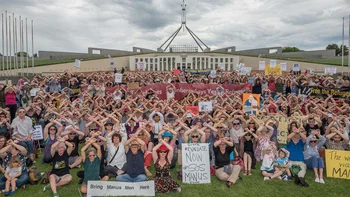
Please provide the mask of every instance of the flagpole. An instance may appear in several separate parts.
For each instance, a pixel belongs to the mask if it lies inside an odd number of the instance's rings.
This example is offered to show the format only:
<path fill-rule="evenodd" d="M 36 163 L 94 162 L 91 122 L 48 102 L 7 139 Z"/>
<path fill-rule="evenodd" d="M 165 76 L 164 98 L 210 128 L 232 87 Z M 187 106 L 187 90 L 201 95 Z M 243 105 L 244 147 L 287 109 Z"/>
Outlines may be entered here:
<path fill-rule="evenodd" d="M 32 67 L 33 77 L 34 75 L 34 37 L 33 32 L 34 34 L 33 27 L 33 20 L 31 20 L 31 29 L 32 43 Z"/>
<path fill-rule="evenodd" d="M 348 46 L 348 71 L 349 73 L 350 61 L 350 14 L 349 17 L 349 34 L 348 43 L 349 41 Z"/>
<path fill-rule="evenodd" d="M 344 18 L 343 16 L 343 20 L 342 33 L 342 49 L 341 47 L 342 55 L 341 53 L 342 57 L 342 75 L 343 73 L 344 59 Z"/>
<path fill-rule="evenodd" d="M 15 44 L 14 45 L 15 51 L 14 55 L 15 61 L 15 75 L 18 75 L 18 62 L 17 51 L 18 53 L 17 46 L 17 19 L 16 17 L 14 21 L 15 25 L 15 34 L 14 39 L 15 37 L 14 42 Z"/>
<path fill-rule="evenodd" d="M 28 31 L 27 18 L 25 19 L 26 27 L 26 60 L 27 72 L 27 76 L 29 76 L 29 70 L 28 55 Z"/>
<path fill-rule="evenodd" d="M 15 71 L 16 65 L 15 67 L 16 63 L 15 58 L 16 57 L 15 44 L 15 17 L 13 12 L 12 22 L 13 26 L 12 24 L 13 28 L 13 75 L 17 75 L 14 73 L 16 73 L 16 69 Z"/>
<path fill-rule="evenodd" d="M 12 63 L 11 65 L 12 58 L 12 54 L 11 50 L 12 52 L 11 43 L 11 16 L 9 16 L 9 68 L 8 72 L 9 70 L 9 75 L 12 76 L 12 69 L 11 71 Z"/>
<path fill-rule="evenodd" d="M 8 32 L 7 17 L 7 9 L 5 12 L 5 26 L 6 24 L 5 30 L 6 36 L 5 34 L 6 46 L 6 71 L 7 75 L 9 74 L 8 71 Z"/>
<path fill-rule="evenodd" d="M 0 70 L 1 68 L 1 76 L 2 76 L 6 75 L 4 73 L 4 64 L 5 66 L 4 62 L 5 54 L 4 50 L 5 52 L 4 45 L 4 15 L 2 12 L 2 64 Z"/>
<path fill-rule="evenodd" d="M 24 36 L 23 38 L 24 31 L 23 24 L 23 20 L 21 20 L 21 36 L 20 34 L 21 40 L 21 48 L 20 52 L 21 56 L 20 55 L 21 63 L 21 76 L 24 76 L 24 59 L 23 55 L 25 54 L 23 54 L 24 48 Z"/>

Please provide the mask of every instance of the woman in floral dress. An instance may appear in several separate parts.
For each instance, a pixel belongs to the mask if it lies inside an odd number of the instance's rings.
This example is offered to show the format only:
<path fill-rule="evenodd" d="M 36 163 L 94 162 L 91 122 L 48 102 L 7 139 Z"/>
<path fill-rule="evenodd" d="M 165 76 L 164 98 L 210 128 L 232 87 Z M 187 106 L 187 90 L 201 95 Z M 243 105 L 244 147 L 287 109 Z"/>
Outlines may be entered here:
<path fill-rule="evenodd" d="M 158 145 L 153 148 L 153 150 L 152 154 L 156 172 L 154 177 L 153 179 L 155 183 L 155 188 L 157 193 L 167 193 L 171 191 L 176 191 L 181 192 L 181 186 L 171 177 L 169 169 L 170 169 L 170 162 L 168 161 L 171 161 L 173 156 L 173 148 L 167 143 L 161 139 L 159 139 L 159 141 Z"/>

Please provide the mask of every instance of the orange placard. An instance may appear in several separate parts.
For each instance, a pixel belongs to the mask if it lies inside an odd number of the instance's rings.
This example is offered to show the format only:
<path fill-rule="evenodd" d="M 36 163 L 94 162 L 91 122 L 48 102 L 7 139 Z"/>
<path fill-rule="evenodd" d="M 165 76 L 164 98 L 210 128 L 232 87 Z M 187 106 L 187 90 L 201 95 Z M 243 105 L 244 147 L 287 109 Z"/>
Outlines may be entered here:
<path fill-rule="evenodd" d="M 180 74 L 180 70 L 178 69 L 174 69 L 173 72 L 173 74 L 178 75 Z"/>
<path fill-rule="evenodd" d="M 199 107 L 197 106 L 186 106 L 186 111 L 191 111 L 192 114 L 198 114 L 199 110 Z"/>
<path fill-rule="evenodd" d="M 245 93 L 244 92 L 242 101 L 243 109 L 244 113 L 249 114 L 254 114 L 256 115 L 258 110 L 260 106 L 260 94 L 253 94 Z"/>

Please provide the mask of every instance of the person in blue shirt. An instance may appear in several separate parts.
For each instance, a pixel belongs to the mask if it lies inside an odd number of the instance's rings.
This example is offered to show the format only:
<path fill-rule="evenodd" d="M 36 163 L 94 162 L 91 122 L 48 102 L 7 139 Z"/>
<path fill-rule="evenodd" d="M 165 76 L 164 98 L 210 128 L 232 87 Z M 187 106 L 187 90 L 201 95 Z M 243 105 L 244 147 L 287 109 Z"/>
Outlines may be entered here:
<path fill-rule="evenodd" d="M 291 131 L 287 138 L 287 143 L 286 148 L 290 153 L 289 159 L 290 161 L 290 166 L 294 165 L 299 166 L 300 170 L 298 173 L 294 175 L 294 178 L 295 184 L 306 187 L 310 186 L 306 182 L 304 178 L 304 177 L 306 173 L 306 165 L 304 162 L 304 157 L 303 153 L 306 140 L 306 136 L 304 132 L 302 132 L 300 128 L 294 127 Z"/>

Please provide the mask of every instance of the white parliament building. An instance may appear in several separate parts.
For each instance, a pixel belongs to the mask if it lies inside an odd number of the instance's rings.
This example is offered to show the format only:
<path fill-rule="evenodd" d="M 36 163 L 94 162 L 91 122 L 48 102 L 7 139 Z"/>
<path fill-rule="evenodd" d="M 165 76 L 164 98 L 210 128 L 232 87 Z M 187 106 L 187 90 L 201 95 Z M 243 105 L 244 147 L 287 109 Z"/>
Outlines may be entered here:
<path fill-rule="evenodd" d="M 145 71 L 170 71 L 176 68 L 181 68 L 185 67 L 187 69 L 199 69 L 197 70 L 213 69 L 219 66 L 226 71 L 234 70 L 239 62 L 239 56 L 214 53 L 197 53 L 156 53 L 133 56 L 129 56 L 129 69 L 132 71 L 137 69 L 141 69 Z"/>

